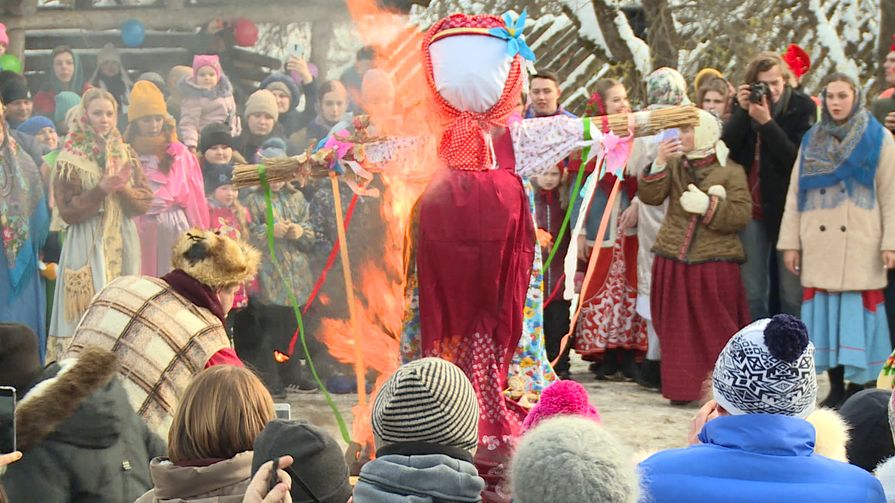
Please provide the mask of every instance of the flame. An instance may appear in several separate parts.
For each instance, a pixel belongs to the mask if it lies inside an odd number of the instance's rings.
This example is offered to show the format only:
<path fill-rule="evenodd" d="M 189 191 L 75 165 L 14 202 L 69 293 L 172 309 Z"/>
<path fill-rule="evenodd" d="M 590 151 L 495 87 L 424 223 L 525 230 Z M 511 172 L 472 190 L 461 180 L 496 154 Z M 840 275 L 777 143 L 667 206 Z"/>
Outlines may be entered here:
<path fill-rule="evenodd" d="M 381 169 L 381 177 L 385 188 L 380 203 L 381 217 L 385 224 L 384 247 L 373 261 L 351 264 L 354 282 L 356 328 L 346 319 L 322 319 L 318 336 L 334 358 L 343 363 L 355 364 L 355 333 L 360 345 L 360 353 L 367 371 L 376 374 L 372 398 L 377 394 L 385 381 L 400 365 L 400 339 L 404 314 L 404 239 L 413 206 L 424 189 L 436 165 L 435 140 L 441 126 L 430 121 L 435 116 L 423 70 L 421 50 L 422 28 L 408 24 L 408 17 L 381 9 L 375 0 L 346 0 L 358 34 L 365 45 L 374 46 L 376 54 L 375 67 L 386 71 L 393 80 L 395 100 L 385 105 L 369 106 L 367 111 L 378 136 L 415 136 L 425 139 L 424 146 L 414 155 Z M 363 407 L 357 404 L 353 409 L 354 420 L 352 434 L 356 442 L 372 447 L 372 399 Z M 330 300 L 321 296 L 319 303 L 328 304 Z"/>
<path fill-rule="evenodd" d="M 273 353 L 274 353 L 274 358 L 276 362 L 281 364 L 287 362 L 291 359 L 289 355 L 285 353 L 275 349 Z"/>

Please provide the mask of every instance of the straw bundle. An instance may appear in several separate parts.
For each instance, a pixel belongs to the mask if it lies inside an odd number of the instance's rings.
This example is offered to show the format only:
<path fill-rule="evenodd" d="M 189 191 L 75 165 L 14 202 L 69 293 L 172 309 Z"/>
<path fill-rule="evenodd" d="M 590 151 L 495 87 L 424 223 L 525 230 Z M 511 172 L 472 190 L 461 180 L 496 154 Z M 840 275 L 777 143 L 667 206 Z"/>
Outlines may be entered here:
<path fill-rule="evenodd" d="M 296 156 L 279 158 L 266 158 L 262 160 L 268 182 L 286 182 L 298 179 L 304 181 L 310 176 L 325 176 L 328 172 L 328 167 L 331 161 L 332 149 L 324 148 L 312 154 L 306 152 Z M 241 164 L 234 167 L 232 182 L 235 188 L 255 187 L 260 184 L 260 164 Z"/>
<path fill-rule="evenodd" d="M 597 117 L 592 119 L 594 125 L 598 127 L 605 123 L 613 133 L 619 136 L 629 136 L 629 127 L 633 127 L 633 134 L 637 137 L 654 135 L 665 129 L 697 126 L 699 121 L 697 108 L 693 106 L 678 106 L 639 112 L 631 114 L 614 114 L 604 117 Z"/>

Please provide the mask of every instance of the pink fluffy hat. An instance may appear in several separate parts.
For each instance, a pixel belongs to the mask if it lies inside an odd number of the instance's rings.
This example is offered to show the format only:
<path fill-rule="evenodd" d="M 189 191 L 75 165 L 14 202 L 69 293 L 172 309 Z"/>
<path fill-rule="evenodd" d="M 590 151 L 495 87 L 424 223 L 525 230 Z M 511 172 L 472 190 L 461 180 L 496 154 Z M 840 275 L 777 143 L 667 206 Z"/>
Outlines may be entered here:
<path fill-rule="evenodd" d="M 529 431 L 542 421 L 553 416 L 562 415 L 575 415 L 593 419 L 597 424 L 601 422 L 600 414 L 594 406 L 590 404 L 586 389 L 579 383 L 569 380 L 562 380 L 554 383 L 544 389 L 538 402 L 531 410 L 523 423 L 523 431 Z"/>

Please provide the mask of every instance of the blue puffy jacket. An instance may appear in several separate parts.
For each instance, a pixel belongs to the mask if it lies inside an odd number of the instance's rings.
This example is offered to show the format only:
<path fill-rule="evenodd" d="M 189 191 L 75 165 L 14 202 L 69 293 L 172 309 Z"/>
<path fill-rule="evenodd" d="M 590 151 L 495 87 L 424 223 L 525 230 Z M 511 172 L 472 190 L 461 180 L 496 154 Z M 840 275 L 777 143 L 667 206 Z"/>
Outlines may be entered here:
<path fill-rule="evenodd" d="M 764 414 L 719 417 L 706 423 L 699 435 L 701 443 L 684 449 L 676 449 L 659 452 L 640 464 L 644 490 L 643 503 L 706 502 L 735 503 L 739 502 L 788 503 L 803 501 L 814 503 L 838 503 L 845 502 L 886 503 L 881 485 L 871 474 L 858 467 L 829 459 L 814 453 L 815 428 L 805 420 L 789 416 Z"/>

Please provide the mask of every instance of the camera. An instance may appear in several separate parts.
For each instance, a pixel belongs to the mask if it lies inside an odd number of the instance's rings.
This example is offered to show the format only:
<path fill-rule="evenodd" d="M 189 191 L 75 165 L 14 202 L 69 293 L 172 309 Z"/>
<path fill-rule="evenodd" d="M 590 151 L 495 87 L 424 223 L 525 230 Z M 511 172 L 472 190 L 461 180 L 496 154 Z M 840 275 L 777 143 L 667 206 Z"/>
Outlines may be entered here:
<path fill-rule="evenodd" d="M 759 104 L 763 102 L 763 98 L 766 97 L 770 98 L 770 91 L 769 87 L 766 83 L 762 82 L 755 82 L 750 87 L 749 101 L 752 103 Z"/>

